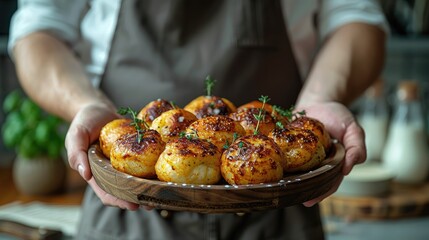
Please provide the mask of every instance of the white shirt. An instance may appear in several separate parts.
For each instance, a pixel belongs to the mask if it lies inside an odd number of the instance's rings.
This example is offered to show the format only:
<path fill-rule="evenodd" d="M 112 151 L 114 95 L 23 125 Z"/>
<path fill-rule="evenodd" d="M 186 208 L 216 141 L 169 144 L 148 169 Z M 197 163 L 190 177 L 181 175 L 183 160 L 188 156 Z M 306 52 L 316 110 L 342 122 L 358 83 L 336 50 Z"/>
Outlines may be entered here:
<path fill-rule="evenodd" d="M 103 73 L 107 62 L 121 4 L 121 0 L 19 0 L 19 8 L 12 18 L 8 50 L 13 59 L 12 49 L 20 38 L 37 31 L 48 31 L 59 37 L 72 46 L 81 59 L 90 78 L 96 87 L 100 84 L 100 77 Z M 285 14 L 293 50 L 299 66 L 302 76 L 306 76 L 316 50 L 319 44 L 331 33 L 343 25 L 353 22 L 361 22 L 376 25 L 388 33 L 388 25 L 379 5 L 376 0 L 282 0 L 282 7 Z M 319 27 L 314 26 L 316 21 Z"/>

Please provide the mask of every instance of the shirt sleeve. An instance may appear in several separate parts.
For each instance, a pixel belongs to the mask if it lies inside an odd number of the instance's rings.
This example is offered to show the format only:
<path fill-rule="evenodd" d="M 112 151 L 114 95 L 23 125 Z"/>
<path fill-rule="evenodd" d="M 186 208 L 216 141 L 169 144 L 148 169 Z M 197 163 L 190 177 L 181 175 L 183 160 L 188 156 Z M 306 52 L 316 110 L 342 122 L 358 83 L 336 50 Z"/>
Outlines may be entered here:
<path fill-rule="evenodd" d="M 389 29 L 387 21 L 378 2 L 374 0 L 324 0 L 322 3 L 318 18 L 319 37 L 323 40 L 332 32 L 343 25 L 353 22 L 359 22 L 371 24 L 379 27 L 387 33 L 389 33 Z"/>
<path fill-rule="evenodd" d="M 8 45 L 8 51 L 11 57 L 13 58 L 12 50 L 16 43 L 19 39 L 37 31 L 46 31 L 51 33 L 68 43 L 72 44 L 78 40 L 80 33 L 79 27 L 81 18 L 85 10 L 89 0 L 19 0 L 18 7 L 11 20 L 10 31 Z"/>

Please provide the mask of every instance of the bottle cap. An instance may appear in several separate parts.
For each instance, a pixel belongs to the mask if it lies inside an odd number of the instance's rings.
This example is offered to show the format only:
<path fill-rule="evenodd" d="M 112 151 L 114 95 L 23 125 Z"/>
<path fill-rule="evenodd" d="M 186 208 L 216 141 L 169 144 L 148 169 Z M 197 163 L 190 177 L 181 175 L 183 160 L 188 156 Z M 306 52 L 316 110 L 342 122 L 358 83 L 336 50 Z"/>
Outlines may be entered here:
<path fill-rule="evenodd" d="M 418 93 L 419 89 L 418 88 L 419 86 L 417 81 L 415 80 L 404 80 L 398 83 L 397 95 L 397 98 L 401 101 L 412 101 L 418 99 Z"/>

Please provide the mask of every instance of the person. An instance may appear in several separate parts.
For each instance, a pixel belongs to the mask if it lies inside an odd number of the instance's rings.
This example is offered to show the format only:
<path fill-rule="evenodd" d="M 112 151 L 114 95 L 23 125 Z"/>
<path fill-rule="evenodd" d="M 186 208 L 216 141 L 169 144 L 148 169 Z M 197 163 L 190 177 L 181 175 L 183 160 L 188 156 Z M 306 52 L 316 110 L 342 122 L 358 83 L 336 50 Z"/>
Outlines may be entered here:
<path fill-rule="evenodd" d="M 22 0 L 12 20 L 9 48 L 21 85 L 28 95 L 45 109 L 71 122 L 66 138 L 66 146 L 69 164 L 89 183 L 83 203 L 82 216 L 76 239 L 323 239 L 324 235 L 317 203 L 334 192 L 344 176 L 350 172 L 353 166 L 365 161 L 364 133 L 347 107 L 356 98 L 379 76 L 383 66 L 385 42 L 388 29 L 383 15 L 376 1 L 365 0 L 285 1 L 203 1 L 187 0 L 165 1 L 114 0 L 110 1 L 89 0 Z M 331 135 L 345 146 L 346 152 L 342 173 L 338 178 L 336 186 L 324 195 L 296 206 L 244 214 L 203 214 L 188 212 L 175 212 L 166 217 L 161 216 L 158 209 L 149 211 L 135 203 L 127 202 L 105 192 L 97 185 L 91 173 L 87 156 L 88 147 L 97 140 L 102 126 L 113 119 L 118 118 L 117 108 L 127 106 L 137 110 L 150 101 L 159 98 L 166 98 L 181 106 L 204 92 L 203 81 L 208 74 L 218 80 L 213 91 L 239 105 L 256 99 L 262 95 L 269 95 L 271 103 L 286 106 L 295 105 L 297 109 L 305 109 L 308 116 L 315 117 L 324 123 Z"/>

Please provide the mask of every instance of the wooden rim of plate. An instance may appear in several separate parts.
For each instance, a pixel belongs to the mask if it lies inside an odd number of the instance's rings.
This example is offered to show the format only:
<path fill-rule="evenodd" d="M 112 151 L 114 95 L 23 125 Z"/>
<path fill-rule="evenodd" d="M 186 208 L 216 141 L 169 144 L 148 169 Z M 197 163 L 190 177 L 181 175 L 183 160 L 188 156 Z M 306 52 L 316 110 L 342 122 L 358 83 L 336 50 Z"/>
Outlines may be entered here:
<path fill-rule="evenodd" d="M 236 185 L 222 184 L 210 185 L 182 184 L 142 178 L 132 176 L 114 169 L 107 158 L 103 154 L 98 143 L 91 145 L 88 154 L 89 161 L 92 173 L 98 185 L 108 193 L 126 201 L 161 209 L 177 211 L 188 211 L 204 213 L 230 213 L 259 211 L 291 206 L 313 199 L 329 191 L 341 174 L 345 150 L 342 144 L 334 141 L 328 157 L 322 162 L 320 166 L 311 171 L 301 173 L 285 175 L 283 179 L 275 183 L 271 183 L 244 185 Z"/>

